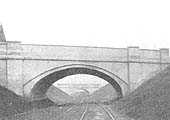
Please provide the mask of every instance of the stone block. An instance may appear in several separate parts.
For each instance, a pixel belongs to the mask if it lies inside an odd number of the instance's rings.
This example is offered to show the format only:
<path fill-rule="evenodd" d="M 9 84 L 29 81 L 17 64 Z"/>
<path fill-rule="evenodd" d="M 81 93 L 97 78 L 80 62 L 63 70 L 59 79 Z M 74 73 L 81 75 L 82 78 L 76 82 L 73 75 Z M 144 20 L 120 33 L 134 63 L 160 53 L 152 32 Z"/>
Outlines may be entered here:
<path fill-rule="evenodd" d="M 139 49 L 139 47 L 128 47 L 128 58 L 133 58 L 131 59 L 135 58 L 133 59 L 138 58 L 136 59 L 140 58 Z"/>

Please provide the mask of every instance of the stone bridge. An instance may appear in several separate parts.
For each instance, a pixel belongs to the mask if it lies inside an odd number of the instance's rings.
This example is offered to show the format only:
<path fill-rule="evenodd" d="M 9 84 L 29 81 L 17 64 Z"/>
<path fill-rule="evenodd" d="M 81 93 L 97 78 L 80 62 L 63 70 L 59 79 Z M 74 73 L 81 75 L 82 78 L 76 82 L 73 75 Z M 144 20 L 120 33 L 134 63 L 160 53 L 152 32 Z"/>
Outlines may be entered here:
<path fill-rule="evenodd" d="M 0 31 L 0 85 L 4 86 L 17 94 L 25 97 L 31 100 L 36 100 L 45 98 L 47 96 L 45 94 L 49 87 L 56 81 L 67 76 L 77 74 L 88 74 L 96 76 L 101 78 L 109 82 L 113 87 L 116 91 L 118 96 L 121 97 L 127 94 L 135 89 L 146 80 L 151 77 L 165 68 L 170 64 L 169 53 L 169 49 L 165 49 L 165 48 L 157 50 L 141 49 L 137 47 L 119 48 L 94 47 L 80 46 L 72 46 L 50 45 L 46 45 L 24 44 L 18 41 L 6 41 L 3 31 L 1 26 Z"/>

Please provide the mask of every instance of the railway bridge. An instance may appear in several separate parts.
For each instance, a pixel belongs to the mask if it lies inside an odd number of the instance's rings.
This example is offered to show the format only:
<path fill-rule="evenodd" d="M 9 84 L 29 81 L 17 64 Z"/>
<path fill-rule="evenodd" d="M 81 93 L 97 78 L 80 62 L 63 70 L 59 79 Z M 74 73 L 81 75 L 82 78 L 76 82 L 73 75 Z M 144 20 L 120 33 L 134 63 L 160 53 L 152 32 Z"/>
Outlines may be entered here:
<path fill-rule="evenodd" d="M 170 64 L 169 53 L 169 49 L 163 48 L 158 50 L 142 49 L 138 47 L 118 48 L 95 47 L 79 46 L 46 45 L 23 44 L 19 41 L 6 41 L 2 26 L 0 26 L 0 85 L 5 87 L 19 95 L 23 96 L 31 100 L 43 99 L 47 90 L 55 81 L 59 80 L 64 77 L 76 74 L 88 74 L 96 76 L 101 78 L 109 82 L 117 92 L 118 96 L 122 97 L 135 89 L 146 80 L 151 77 L 165 68 Z"/>

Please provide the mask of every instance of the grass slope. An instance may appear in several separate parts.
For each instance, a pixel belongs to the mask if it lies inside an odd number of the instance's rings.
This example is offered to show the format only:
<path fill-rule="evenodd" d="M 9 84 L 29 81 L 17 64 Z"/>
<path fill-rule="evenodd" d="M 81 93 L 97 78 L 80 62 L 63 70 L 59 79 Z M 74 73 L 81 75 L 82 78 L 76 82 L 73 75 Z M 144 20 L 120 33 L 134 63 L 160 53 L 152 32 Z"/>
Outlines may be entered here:
<path fill-rule="evenodd" d="M 142 85 L 129 95 L 118 101 L 114 104 L 117 106 L 117 110 L 121 113 L 124 113 L 133 118 L 136 120 L 170 120 L 170 67 L 167 67 L 166 69 L 161 72 L 144 83 Z M 116 106 L 113 106 L 113 110 L 115 107 Z"/>
<path fill-rule="evenodd" d="M 108 84 L 100 88 L 90 95 L 89 99 L 92 101 L 102 102 L 107 101 L 113 100 L 116 99 L 117 95 L 115 90 L 114 89 L 112 85 Z"/>
<path fill-rule="evenodd" d="M 29 102 L 25 100 L 21 97 L 15 94 L 9 90 L 4 87 L 0 86 L 0 109 L 1 107 L 0 112 L 0 116 L 8 116 L 18 113 L 20 113 L 31 108 L 29 107 L 31 106 Z"/>
<path fill-rule="evenodd" d="M 53 102 L 48 99 L 45 99 L 40 101 L 36 101 L 30 102 L 24 99 L 23 98 L 23 97 L 17 95 L 6 88 L 1 86 L 0 87 L 0 118 L 5 116 L 9 116 L 25 112 L 35 108 L 43 108 L 53 105 Z"/>
<path fill-rule="evenodd" d="M 69 95 L 60 89 L 54 86 L 51 86 L 48 90 L 46 94 L 49 99 L 55 103 L 59 105 L 62 104 L 70 103 L 71 102 L 73 98 Z"/>
<path fill-rule="evenodd" d="M 72 104 L 73 103 L 78 104 L 82 102 L 85 102 L 85 98 L 87 97 L 88 93 L 85 91 L 79 91 L 72 93 L 70 96 L 74 97 L 73 98 Z"/>

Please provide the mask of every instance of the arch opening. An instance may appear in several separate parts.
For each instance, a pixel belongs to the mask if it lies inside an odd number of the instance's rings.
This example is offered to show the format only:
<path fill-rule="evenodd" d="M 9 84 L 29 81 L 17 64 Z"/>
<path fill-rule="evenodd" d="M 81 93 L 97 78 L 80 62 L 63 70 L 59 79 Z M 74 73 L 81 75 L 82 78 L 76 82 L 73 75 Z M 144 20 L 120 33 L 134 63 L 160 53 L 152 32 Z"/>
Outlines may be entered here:
<path fill-rule="evenodd" d="M 46 98 L 46 93 L 50 87 L 51 86 L 57 81 L 68 76 L 79 74 L 83 74 L 96 76 L 106 81 L 111 84 L 116 92 L 117 96 L 117 98 L 122 98 L 124 94 L 124 90 L 123 92 L 122 87 L 120 84 L 126 84 L 125 86 L 128 86 L 125 82 L 117 76 L 110 72 L 101 68 L 95 67 L 96 66 L 80 65 L 67 65 L 69 66 L 65 66 L 51 70 L 50 71 L 49 73 L 46 72 L 38 76 L 27 83 L 25 84 L 25 88 L 24 88 L 27 93 L 26 96 L 31 96 L 31 99 L 34 100 Z M 32 82 L 34 83 L 31 83 Z M 31 86 L 33 87 L 30 87 Z"/>
<path fill-rule="evenodd" d="M 77 74 L 73 75 L 67 76 L 59 80 L 54 83 L 53 84 L 51 87 L 53 86 L 56 87 L 60 89 L 66 93 L 70 95 L 71 95 L 77 92 L 82 91 L 86 93 L 88 92 L 89 95 L 93 93 L 99 89 L 107 85 L 110 85 L 113 89 L 114 91 L 114 89 L 107 81 L 100 78 L 96 76 L 87 74 Z"/>

